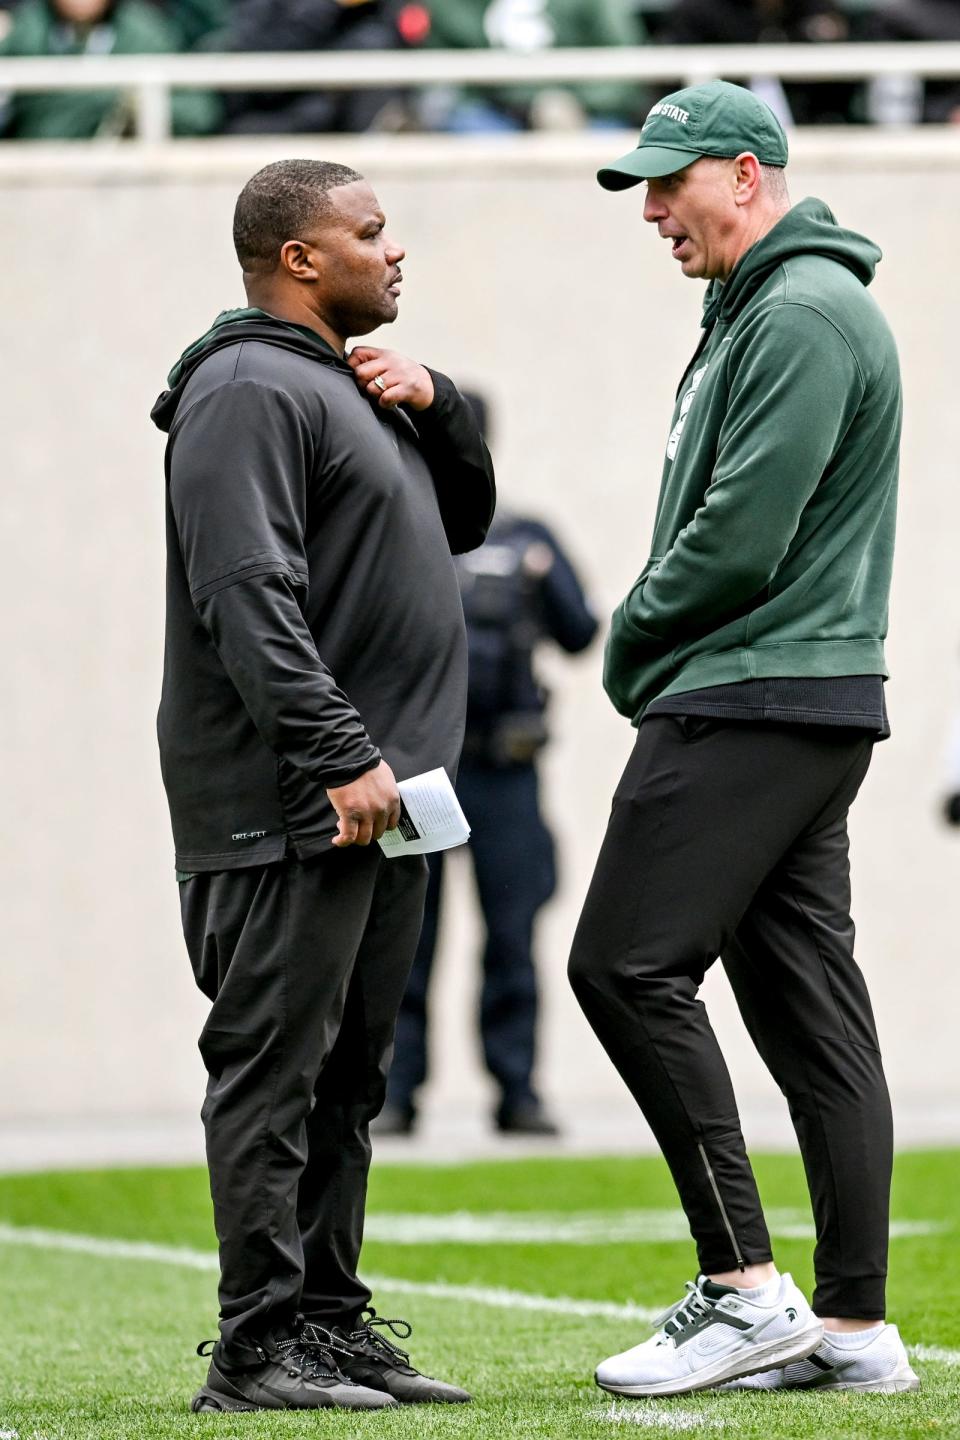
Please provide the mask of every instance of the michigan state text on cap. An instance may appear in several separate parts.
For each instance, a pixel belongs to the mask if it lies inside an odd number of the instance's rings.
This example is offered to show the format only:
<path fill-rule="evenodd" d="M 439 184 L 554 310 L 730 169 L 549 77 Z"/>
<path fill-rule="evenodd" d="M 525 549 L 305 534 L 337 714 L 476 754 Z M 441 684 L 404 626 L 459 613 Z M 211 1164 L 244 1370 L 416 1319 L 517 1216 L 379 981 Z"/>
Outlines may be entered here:
<path fill-rule="evenodd" d="M 753 152 L 762 164 L 785 167 L 788 159 L 787 138 L 772 111 L 749 91 L 721 80 L 704 85 L 686 88 L 664 98 L 652 107 L 644 124 L 637 148 L 598 172 L 599 183 L 608 190 L 622 190 L 649 178 L 670 174 L 705 156 L 731 158 L 744 151 Z"/>

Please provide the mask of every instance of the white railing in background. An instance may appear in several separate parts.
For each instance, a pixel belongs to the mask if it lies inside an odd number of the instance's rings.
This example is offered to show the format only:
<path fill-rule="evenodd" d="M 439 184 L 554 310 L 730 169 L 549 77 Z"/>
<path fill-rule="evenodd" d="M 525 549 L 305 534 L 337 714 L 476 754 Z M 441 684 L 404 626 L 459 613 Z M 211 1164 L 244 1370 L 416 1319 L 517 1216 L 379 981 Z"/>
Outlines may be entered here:
<path fill-rule="evenodd" d="M 696 83 L 713 78 L 740 80 L 758 76 L 801 81 L 960 78 L 960 42 L 901 43 L 797 45 L 664 46 L 544 50 L 525 54 L 496 50 L 458 51 L 306 52 L 261 54 L 191 54 L 20 58 L 0 58 L 0 93 L 106 89 L 129 93 L 133 105 L 136 138 L 151 144 L 170 138 L 170 89 L 259 90 L 409 88 L 443 85 L 562 84 L 601 80 Z"/>

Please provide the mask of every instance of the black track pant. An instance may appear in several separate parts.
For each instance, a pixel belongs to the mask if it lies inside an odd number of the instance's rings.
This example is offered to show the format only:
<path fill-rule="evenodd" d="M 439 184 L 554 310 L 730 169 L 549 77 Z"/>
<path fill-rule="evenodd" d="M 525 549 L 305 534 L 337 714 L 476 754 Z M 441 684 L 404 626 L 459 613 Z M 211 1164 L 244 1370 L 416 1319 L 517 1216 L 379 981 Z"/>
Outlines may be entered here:
<path fill-rule="evenodd" d="M 382 1106 L 395 1023 L 420 929 L 427 868 L 422 857 L 387 860 L 376 845 L 329 852 L 312 859 L 195 876 L 180 886 L 185 938 L 199 988 L 214 1002 L 199 1042 L 209 1077 L 203 1115 L 221 1268 L 221 1359 L 237 1365 L 255 1359 L 249 1342 L 267 1330 L 282 1328 L 298 1310 L 325 1324 L 350 1325 L 371 1298 L 357 1276 L 370 1154 L 368 1124 Z"/>
<path fill-rule="evenodd" d="M 854 962 L 846 817 L 871 760 L 872 739 L 859 731 L 662 716 L 644 721 L 613 802 L 611 818 L 574 941 L 569 974 L 581 1007 L 651 1126 L 675 1179 L 705 1274 L 771 1260 L 770 1241 L 744 1144 L 728 1071 L 697 992 L 708 967 L 721 956 L 752 1039 L 789 1103 L 806 1170 L 817 1230 L 815 1311 L 822 1315 L 880 1319 L 884 1314 L 892 1140 L 891 1115 L 871 1007 L 862 974 Z"/>

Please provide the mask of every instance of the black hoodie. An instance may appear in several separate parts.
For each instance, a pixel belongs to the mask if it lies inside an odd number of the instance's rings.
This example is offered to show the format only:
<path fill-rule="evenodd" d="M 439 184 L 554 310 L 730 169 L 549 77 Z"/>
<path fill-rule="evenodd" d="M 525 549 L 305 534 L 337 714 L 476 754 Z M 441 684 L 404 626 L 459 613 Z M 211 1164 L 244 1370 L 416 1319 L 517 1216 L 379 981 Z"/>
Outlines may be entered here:
<path fill-rule="evenodd" d="M 471 409 L 448 378 L 431 371 L 437 396 L 427 411 L 384 410 L 361 394 L 349 365 L 314 333 L 257 311 L 228 312 L 176 365 L 151 417 L 169 436 L 167 448 L 167 615 L 163 688 L 157 723 L 162 765 L 180 871 L 223 870 L 312 854 L 329 846 L 337 825 L 325 788 L 350 782 L 385 758 L 400 779 L 440 766 L 454 773 L 462 740 L 466 693 L 466 648 L 459 592 L 451 555 L 480 545 L 493 513 L 493 468 Z"/>

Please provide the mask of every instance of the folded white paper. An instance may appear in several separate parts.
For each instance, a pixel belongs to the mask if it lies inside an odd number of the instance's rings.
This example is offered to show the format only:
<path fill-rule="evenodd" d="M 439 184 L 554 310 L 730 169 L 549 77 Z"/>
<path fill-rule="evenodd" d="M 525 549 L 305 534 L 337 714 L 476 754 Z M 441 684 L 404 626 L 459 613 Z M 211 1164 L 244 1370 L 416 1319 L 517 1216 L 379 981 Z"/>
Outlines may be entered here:
<path fill-rule="evenodd" d="M 397 828 L 385 832 L 378 842 L 385 855 L 391 858 L 406 855 L 426 854 L 445 850 L 462 844 L 469 838 L 470 829 L 446 771 L 440 768 L 398 783 L 401 800 L 401 817 Z"/>

